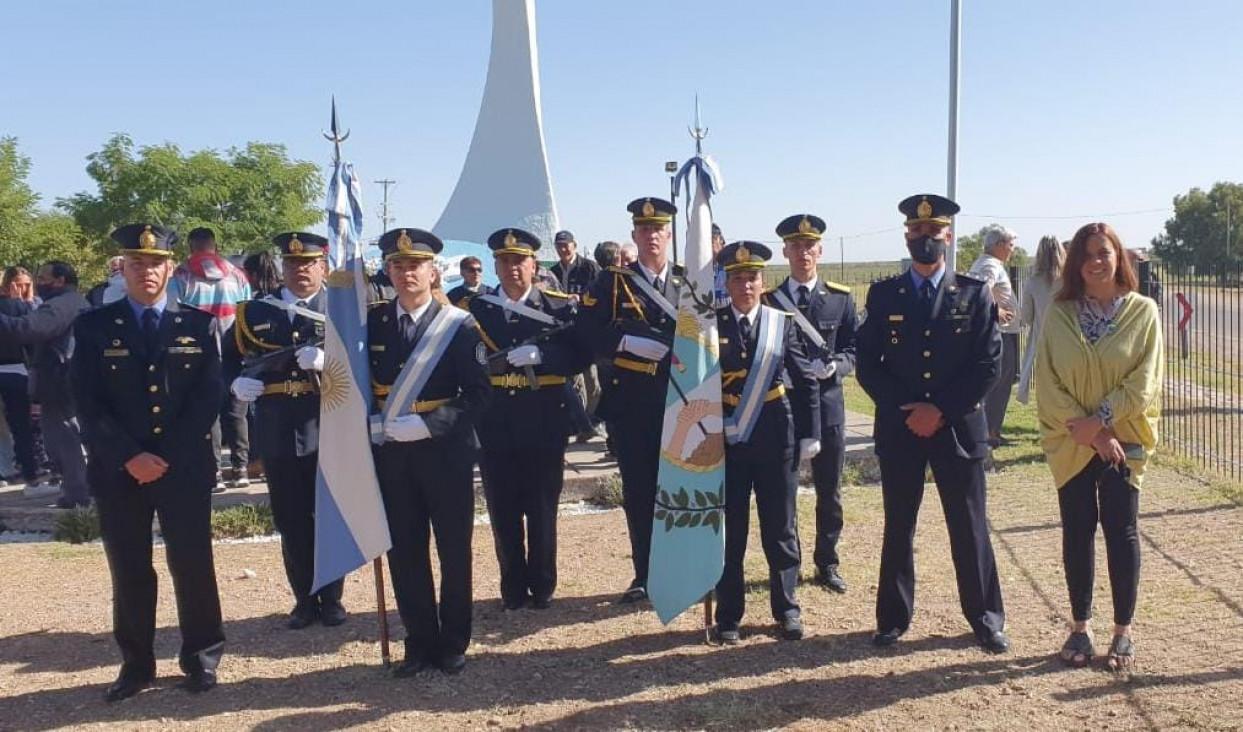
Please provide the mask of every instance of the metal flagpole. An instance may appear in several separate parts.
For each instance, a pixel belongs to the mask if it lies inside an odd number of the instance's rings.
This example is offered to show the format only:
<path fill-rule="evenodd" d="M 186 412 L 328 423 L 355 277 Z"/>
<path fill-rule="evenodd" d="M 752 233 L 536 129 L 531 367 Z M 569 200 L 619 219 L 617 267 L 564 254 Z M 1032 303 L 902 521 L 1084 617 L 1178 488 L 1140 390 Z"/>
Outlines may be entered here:
<path fill-rule="evenodd" d="M 959 90 L 961 74 L 960 63 L 961 41 L 961 8 L 962 0 L 951 0 L 950 71 L 950 88 L 947 175 L 947 197 L 957 202 L 956 192 L 958 168 L 959 97 Z M 956 237 L 953 246 L 949 247 L 947 265 L 948 271 L 955 272 L 958 248 Z M 955 231 L 951 223 L 951 232 Z"/>
<path fill-rule="evenodd" d="M 382 665 L 387 668 L 391 663 L 390 644 L 384 585 L 384 573 L 383 554 L 373 559 L 373 566 L 377 599 L 377 606 L 380 634 Z M 334 144 L 334 176 L 341 165 L 341 144 L 349 138 L 349 130 L 342 134 L 340 130 L 334 96 L 332 100 L 331 133 L 323 133 L 325 138 Z"/>

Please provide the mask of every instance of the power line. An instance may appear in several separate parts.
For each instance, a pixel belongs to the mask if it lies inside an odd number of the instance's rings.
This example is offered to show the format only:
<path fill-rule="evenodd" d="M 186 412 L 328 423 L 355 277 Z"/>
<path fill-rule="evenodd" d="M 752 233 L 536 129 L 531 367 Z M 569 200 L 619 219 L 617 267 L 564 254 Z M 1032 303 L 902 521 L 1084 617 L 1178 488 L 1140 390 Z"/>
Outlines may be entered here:
<path fill-rule="evenodd" d="M 1173 212 L 1173 208 L 1168 206 L 1159 208 L 1098 214 L 1065 215 L 1057 216 L 1026 216 L 1004 215 L 959 213 L 958 216 L 969 218 L 1042 220 L 1068 220 L 1072 219 L 1091 220 L 1099 220 L 1114 217 L 1151 214 L 1156 213 L 1166 213 Z"/>

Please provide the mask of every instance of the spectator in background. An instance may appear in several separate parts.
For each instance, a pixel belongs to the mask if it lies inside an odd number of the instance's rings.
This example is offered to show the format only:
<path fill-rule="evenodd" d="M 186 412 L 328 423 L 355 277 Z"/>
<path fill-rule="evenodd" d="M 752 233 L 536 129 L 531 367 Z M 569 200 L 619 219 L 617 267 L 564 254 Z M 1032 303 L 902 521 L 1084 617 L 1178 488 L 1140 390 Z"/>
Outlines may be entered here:
<path fill-rule="evenodd" d="M 0 341 L 33 346 L 30 363 L 33 368 L 31 394 L 40 405 L 42 430 L 49 455 L 61 472 L 61 495 L 56 504 L 60 508 L 71 508 L 89 504 L 86 469 L 76 407 L 69 384 L 69 362 L 74 350 L 73 324 L 80 313 L 89 309 L 89 303 L 77 290 L 78 280 L 76 270 L 66 262 L 54 260 L 40 267 L 36 282 L 36 293 L 44 302 L 36 309 L 22 316 L 0 315 Z M 36 495 L 50 493 L 49 485 L 40 485 L 32 492 Z"/>
<path fill-rule="evenodd" d="M 1007 264 L 1016 246 L 1017 233 L 998 224 L 987 228 L 984 239 L 984 251 L 972 266 L 968 274 L 984 281 L 990 288 L 997 306 L 1002 340 L 1002 357 L 999 377 L 986 398 L 985 407 L 989 437 L 989 447 L 995 448 L 1008 443 L 1000 437 L 1013 385 L 1019 377 L 1019 335 L 1022 329 L 1018 303 L 1007 269 Z"/>
<path fill-rule="evenodd" d="M 613 266 L 617 266 L 620 255 L 620 246 L 617 242 L 611 241 L 605 241 L 598 243 L 594 251 L 594 257 L 601 270 L 606 269 Z"/>
<path fill-rule="evenodd" d="M 252 299 L 259 299 L 271 295 L 277 296 L 281 285 L 280 271 L 275 257 L 269 250 L 249 255 L 243 261 L 243 269 L 247 276 L 252 290 Z"/>
<path fill-rule="evenodd" d="M 33 491 L 37 489 L 39 466 L 35 456 L 28 377 L 26 349 L 14 339 L 4 338 L 0 340 L 0 400 L 3 404 L 8 434 L 3 435 L 12 452 L 0 467 L 0 472 L 7 476 L 15 460 L 19 470 L 20 479 Z M 0 287 L 0 314 L 22 318 L 33 310 L 33 281 L 28 271 L 21 267 L 10 267 L 5 270 Z"/>
<path fill-rule="evenodd" d="M 220 339 L 232 326 L 236 316 L 236 303 L 252 299 L 250 281 L 243 271 L 218 253 L 214 232 L 205 226 L 191 230 L 187 238 L 190 251 L 190 259 L 177 267 L 172 276 L 180 302 L 215 315 L 214 328 L 218 347 Z M 246 419 L 248 405 L 225 390 L 220 396 L 221 403 L 219 418 L 212 428 L 212 439 L 217 461 L 217 475 L 216 492 L 222 492 L 225 487 L 219 471 L 222 443 L 229 445 L 233 487 L 248 487 L 249 431 Z"/>
<path fill-rule="evenodd" d="M 719 253 L 724 247 L 726 242 L 719 224 L 713 223 L 711 241 L 714 272 L 714 293 L 715 307 L 720 308 L 729 307 L 731 303 L 730 297 L 726 287 L 727 277 L 723 268 L 717 263 L 716 258 Z"/>
<path fill-rule="evenodd" d="M 481 260 L 474 256 L 468 256 L 461 259 L 459 263 L 459 273 L 462 278 L 462 283 L 449 291 L 446 296 L 451 303 L 459 307 L 465 308 L 469 299 L 477 294 L 489 294 L 494 291 L 482 282 L 483 274 L 483 268 Z"/>
<path fill-rule="evenodd" d="M 620 244 L 619 258 L 616 266 L 626 267 L 631 263 L 637 261 L 638 257 L 638 249 L 636 244 L 632 241 L 626 241 Z"/>
<path fill-rule="evenodd" d="M 1023 281 L 1023 289 L 1021 322 L 1029 331 L 1016 397 L 1020 403 L 1028 404 L 1034 369 L 1036 350 L 1045 316 L 1049 307 L 1061 285 L 1062 272 L 1066 251 L 1056 236 L 1045 236 L 1040 241 L 1029 274 Z"/>
<path fill-rule="evenodd" d="M 573 301 L 577 303 L 583 294 L 587 293 L 601 269 L 596 263 L 577 254 L 577 243 L 571 232 L 564 230 L 555 235 L 554 244 L 559 259 L 549 270 L 557 280 L 559 289 L 570 296 Z"/>
<path fill-rule="evenodd" d="M 105 280 L 91 288 L 87 293 L 86 298 L 92 307 L 98 307 L 115 301 L 125 296 L 125 286 L 122 272 L 123 256 L 114 256 L 109 258 L 107 265 L 108 274 Z"/>
<path fill-rule="evenodd" d="M 1146 253 L 1138 249 L 1128 249 L 1127 254 L 1132 268 L 1136 273 L 1138 280 L 1139 293 L 1155 301 L 1158 307 L 1162 307 L 1163 286 Z"/>

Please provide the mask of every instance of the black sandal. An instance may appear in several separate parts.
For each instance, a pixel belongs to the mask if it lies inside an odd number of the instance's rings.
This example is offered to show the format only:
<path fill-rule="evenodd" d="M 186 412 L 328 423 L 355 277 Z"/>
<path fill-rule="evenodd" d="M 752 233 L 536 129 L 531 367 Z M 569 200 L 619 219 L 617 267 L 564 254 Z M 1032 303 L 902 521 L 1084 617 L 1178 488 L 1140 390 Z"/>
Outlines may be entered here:
<path fill-rule="evenodd" d="M 1065 665 L 1072 668 L 1083 668 L 1090 664 L 1095 651 L 1091 637 L 1086 632 L 1076 631 L 1071 633 L 1062 648 L 1059 655 Z"/>
<path fill-rule="evenodd" d="M 1111 671 L 1126 671 L 1131 669 L 1134 663 L 1134 645 L 1129 635 L 1115 635 L 1107 656 L 1106 666 Z"/>

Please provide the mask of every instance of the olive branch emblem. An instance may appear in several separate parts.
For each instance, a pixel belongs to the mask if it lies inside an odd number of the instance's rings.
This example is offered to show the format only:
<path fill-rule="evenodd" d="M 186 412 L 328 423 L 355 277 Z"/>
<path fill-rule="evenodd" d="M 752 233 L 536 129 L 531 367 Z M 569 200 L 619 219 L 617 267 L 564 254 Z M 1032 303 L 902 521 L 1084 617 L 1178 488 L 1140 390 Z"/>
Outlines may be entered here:
<path fill-rule="evenodd" d="M 666 532 L 679 528 L 711 527 L 715 533 L 720 534 L 723 509 L 723 500 L 719 492 L 706 492 L 696 489 L 691 494 L 683 487 L 673 494 L 658 487 L 656 506 L 653 516 L 656 521 L 664 521 Z"/>

